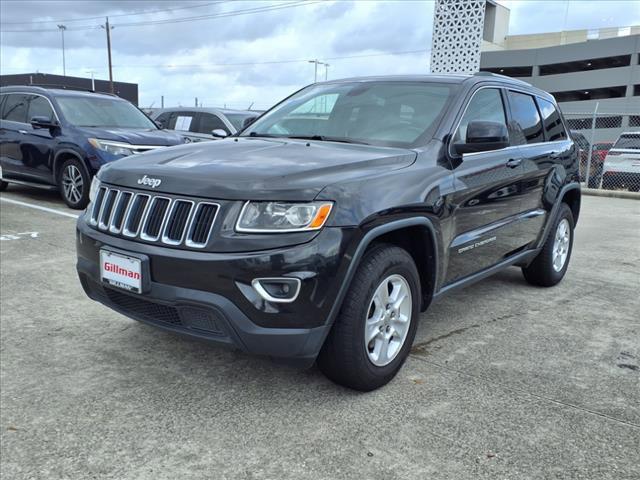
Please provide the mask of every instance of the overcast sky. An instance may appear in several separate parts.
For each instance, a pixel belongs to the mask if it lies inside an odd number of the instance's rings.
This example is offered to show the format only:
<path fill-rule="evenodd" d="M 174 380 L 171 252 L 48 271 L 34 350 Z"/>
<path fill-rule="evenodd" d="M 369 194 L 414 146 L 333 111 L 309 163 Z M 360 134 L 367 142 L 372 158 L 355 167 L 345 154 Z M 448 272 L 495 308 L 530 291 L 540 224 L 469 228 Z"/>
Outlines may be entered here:
<path fill-rule="evenodd" d="M 165 96 L 165 106 L 193 105 L 195 96 L 207 106 L 246 108 L 254 101 L 254 108 L 265 108 L 304 85 L 313 82 L 314 66 L 305 60 L 316 58 L 329 63 L 328 76 L 332 78 L 377 74 L 423 73 L 428 71 L 432 27 L 433 1 L 348 1 L 302 2 L 294 0 L 274 1 L 192 1 L 166 0 L 48 1 L 2 0 L 0 4 L 0 70 L 2 74 L 29 72 L 62 73 L 61 37 L 57 24 L 67 25 L 65 36 L 67 75 L 88 76 L 87 70 L 96 70 L 96 78 L 108 79 L 105 30 L 99 26 L 109 14 L 112 27 L 114 79 L 139 83 L 140 106 L 159 106 L 161 94 Z M 640 25 L 640 1 L 545 1 L 499 0 L 511 10 L 510 34 L 519 34 L 574 29 Z M 417 52 L 393 55 L 380 55 L 392 52 Z M 321 65 L 318 76 L 324 79 L 325 71 Z M 188 19 L 178 23 L 162 22 Z"/>

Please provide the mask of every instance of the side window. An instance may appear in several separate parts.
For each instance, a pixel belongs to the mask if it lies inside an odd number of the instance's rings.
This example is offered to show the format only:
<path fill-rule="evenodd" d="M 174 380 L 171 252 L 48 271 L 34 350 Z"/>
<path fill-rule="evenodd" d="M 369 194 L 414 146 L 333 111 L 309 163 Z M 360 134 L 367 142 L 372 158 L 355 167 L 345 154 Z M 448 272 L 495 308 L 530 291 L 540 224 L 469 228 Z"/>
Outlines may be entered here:
<path fill-rule="evenodd" d="M 3 106 L 2 115 L 3 120 L 25 123 L 27 123 L 27 95 L 21 94 L 8 94 Z"/>
<path fill-rule="evenodd" d="M 170 128 L 177 131 L 185 131 L 183 132 L 193 131 L 194 118 L 194 114 L 187 112 L 177 112 L 172 115 L 170 122 L 172 124 Z"/>
<path fill-rule="evenodd" d="M 472 121 L 489 121 L 503 124 L 506 128 L 506 119 L 503 101 L 499 89 L 493 88 L 484 88 L 475 92 L 467 107 L 453 138 L 453 143 L 465 143 L 468 124 Z"/>
<path fill-rule="evenodd" d="M 207 134 L 211 134 L 212 130 L 217 129 L 222 129 L 229 134 L 231 133 L 228 128 L 218 116 L 210 113 L 201 113 L 199 128 L 196 130 L 200 133 Z"/>
<path fill-rule="evenodd" d="M 521 93 L 513 91 L 508 92 L 510 106 L 514 124 L 515 137 L 520 140 L 520 144 L 529 144 L 543 142 L 544 140 L 542 122 L 533 98 L 531 95 Z"/>
<path fill-rule="evenodd" d="M 539 108 L 541 113 L 546 134 L 547 141 L 554 141 L 566 139 L 567 135 L 559 113 L 553 104 L 545 99 L 537 98 Z"/>
<path fill-rule="evenodd" d="M 50 104 L 48 100 L 42 96 L 32 95 L 30 99 L 27 118 L 29 122 L 34 116 L 45 117 L 49 120 L 54 120 L 54 114 Z"/>

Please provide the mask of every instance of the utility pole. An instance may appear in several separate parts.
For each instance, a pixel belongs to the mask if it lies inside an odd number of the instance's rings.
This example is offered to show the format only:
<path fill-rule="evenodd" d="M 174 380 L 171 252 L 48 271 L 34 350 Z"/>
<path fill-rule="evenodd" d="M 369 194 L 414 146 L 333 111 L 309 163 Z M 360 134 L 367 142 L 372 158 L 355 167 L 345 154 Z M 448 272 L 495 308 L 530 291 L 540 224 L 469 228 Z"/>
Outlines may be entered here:
<path fill-rule="evenodd" d="M 65 46 L 64 33 L 67 28 L 65 25 L 59 24 L 57 26 L 61 32 L 62 44 L 62 50 L 63 70 L 63 76 L 66 76 L 66 72 L 65 51 Z"/>
<path fill-rule="evenodd" d="M 324 64 L 325 66 L 325 81 L 329 80 L 328 79 L 328 69 L 330 65 L 331 64 L 326 63 Z"/>
<path fill-rule="evenodd" d="M 86 73 L 90 73 L 91 75 L 91 90 L 95 92 L 95 85 L 94 74 L 97 73 L 93 70 L 89 70 L 91 71 L 86 71 Z"/>
<path fill-rule="evenodd" d="M 318 65 L 324 65 L 325 67 L 325 79 L 326 81 L 327 73 L 326 69 L 329 65 L 329 64 L 322 62 L 317 59 L 313 59 L 315 60 L 309 60 L 308 63 L 313 63 L 314 65 L 314 83 L 318 82 L 317 81 L 318 67 Z"/>
<path fill-rule="evenodd" d="M 110 93 L 114 93 L 112 65 L 111 47 L 110 30 L 114 27 L 110 27 L 108 17 L 106 17 L 106 23 L 107 24 L 100 26 L 106 30 L 107 39 L 108 59 L 109 75 Z"/>

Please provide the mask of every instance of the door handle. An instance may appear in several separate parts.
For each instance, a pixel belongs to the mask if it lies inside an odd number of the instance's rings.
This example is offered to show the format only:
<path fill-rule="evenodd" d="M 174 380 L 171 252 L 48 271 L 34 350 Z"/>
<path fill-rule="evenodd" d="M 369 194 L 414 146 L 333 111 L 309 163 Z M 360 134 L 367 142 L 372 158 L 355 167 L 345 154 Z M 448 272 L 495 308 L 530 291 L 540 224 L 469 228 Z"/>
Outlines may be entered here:
<path fill-rule="evenodd" d="M 29 133 L 25 130 L 18 130 L 18 133 L 22 134 L 26 134 Z"/>
<path fill-rule="evenodd" d="M 521 165 L 522 159 L 510 159 L 506 164 L 507 167 L 511 168 L 515 168 Z"/>

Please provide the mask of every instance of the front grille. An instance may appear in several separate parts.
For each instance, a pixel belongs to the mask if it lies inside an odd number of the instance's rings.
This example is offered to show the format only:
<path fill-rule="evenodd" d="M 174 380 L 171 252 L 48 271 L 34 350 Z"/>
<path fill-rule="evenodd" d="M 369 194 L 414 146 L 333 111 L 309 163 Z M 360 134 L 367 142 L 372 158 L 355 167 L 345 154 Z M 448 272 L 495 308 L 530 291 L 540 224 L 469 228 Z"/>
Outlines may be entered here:
<path fill-rule="evenodd" d="M 128 191 L 102 186 L 99 190 L 90 210 L 89 220 L 91 225 L 101 230 L 131 238 L 139 238 L 144 241 L 157 242 L 175 246 L 183 245 L 194 248 L 203 248 L 207 245 L 220 205 L 210 202 L 197 202 L 189 200 Z"/>

